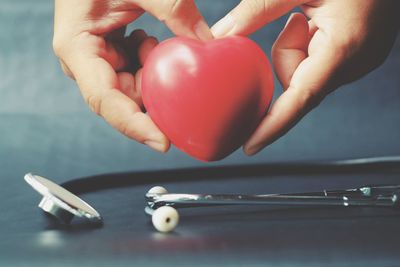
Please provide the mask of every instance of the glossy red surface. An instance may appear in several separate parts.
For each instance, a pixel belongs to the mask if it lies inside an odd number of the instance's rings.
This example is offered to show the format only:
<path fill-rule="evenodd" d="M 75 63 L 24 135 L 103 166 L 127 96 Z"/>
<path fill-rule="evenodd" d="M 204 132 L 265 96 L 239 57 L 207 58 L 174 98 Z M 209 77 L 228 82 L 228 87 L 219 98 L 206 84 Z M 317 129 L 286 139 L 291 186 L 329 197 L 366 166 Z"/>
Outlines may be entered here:
<path fill-rule="evenodd" d="M 268 109 L 273 93 L 273 76 L 268 59 L 256 43 L 245 37 L 234 36 L 205 42 L 179 37 L 169 39 L 159 44 L 150 54 L 143 69 L 142 84 L 142 95 L 145 106 L 150 116 L 163 133 L 165 133 L 174 145 L 195 158 L 205 161 L 210 161 L 222 159 L 240 147 L 249 137 L 255 129 Z"/>

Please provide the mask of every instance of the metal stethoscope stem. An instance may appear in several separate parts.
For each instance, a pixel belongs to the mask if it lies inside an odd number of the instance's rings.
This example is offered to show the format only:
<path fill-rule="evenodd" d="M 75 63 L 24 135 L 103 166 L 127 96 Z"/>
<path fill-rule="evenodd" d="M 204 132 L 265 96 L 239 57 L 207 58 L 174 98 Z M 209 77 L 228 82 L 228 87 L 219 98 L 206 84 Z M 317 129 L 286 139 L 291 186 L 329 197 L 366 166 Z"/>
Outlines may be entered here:
<path fill-rule="evenodd" d="M 370 197 L 338 196 L 316 196 L 294 195 L 281 195 L 277 194 L 265 195 L 213 195 L 191 194 L 164 194 L 166 195 L 147 196 L 148 206 L 154 209 L 163 206 L 186 207 L 217 205 L 280 205 L 303 206 L 369 206 L 388 206 L 388 207 L 396 205 L 397 195 L 388 196 Z"/>
<path fill-rule="evenodd" d="M 179 219 L 179 215 L 175 208 L 223 205 L 264 205 L 303 206 L 343 206 L 341 207 L 356 206 L 391 207 L 398 208 L 400 205 L 400 185 L 392 186 L 366 186 L 355 189 L 340 190 L 304 193 L 296 194 L 272 194 L 252 195 L 230 194 L 184 194 L 168 193 L 166 189 L 162 187 L 154 187 L 145 195 L 146 203 L 145 212 L 152 217 L 153 224 L 160 232 L 167 232 L 171 231 L 177 226 Z"/>
<path fill-rule="evenodd" d="M 269 205 L 318 206 L 381 206 L 392 207 L 398 205 L 399 200 L 400 186 L 367 186 L 355 189 L 328 191 L 306 193 L 294 194 L 273 194 L 251 195 L 229 194 L 182 194 L 160 193 L 148 193 L 145 197 L 149 208 L 156 209 L 162 206 L 187 207 L 215 205 Z"/>

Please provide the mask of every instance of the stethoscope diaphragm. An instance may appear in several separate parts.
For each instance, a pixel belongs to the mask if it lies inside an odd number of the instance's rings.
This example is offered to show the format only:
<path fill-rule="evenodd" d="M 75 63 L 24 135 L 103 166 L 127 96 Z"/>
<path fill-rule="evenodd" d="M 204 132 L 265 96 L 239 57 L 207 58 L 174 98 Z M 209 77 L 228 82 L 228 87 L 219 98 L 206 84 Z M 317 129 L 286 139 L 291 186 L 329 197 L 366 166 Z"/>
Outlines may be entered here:
<path fill-rule="evenodd" d="M 52 215 L 64 224 L 68 224 L 75 217 L 82 218 L 94 223 L 102 223 L 102 218 L 98 212 L 92 207 L 80 198 L 59 185 L 43 177 L 29 173 L 24 176 L 25 181 L 34 189 L 43 196 L 43 197 L 38 206 L 47 213 Z"/>

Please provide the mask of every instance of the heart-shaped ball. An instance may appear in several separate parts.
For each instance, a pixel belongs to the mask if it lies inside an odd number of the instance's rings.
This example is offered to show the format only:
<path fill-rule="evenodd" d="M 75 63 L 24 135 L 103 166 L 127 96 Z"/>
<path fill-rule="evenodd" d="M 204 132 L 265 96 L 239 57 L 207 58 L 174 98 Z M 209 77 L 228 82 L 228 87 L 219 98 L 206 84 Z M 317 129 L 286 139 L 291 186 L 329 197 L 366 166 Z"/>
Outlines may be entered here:
<path fill-rule="evenodd" d="M 245 37 L 234 36 L 205 42 L 187 38 L 177 37 L 166 40 L 155 47 L 146 60 L 142 75 L 142 97 L 146 110 L 154 122 L 175 146 L 192 156 L 203 161 L 210 161 L 222 159 L 244 144 L 261 121 L 267 111 L 273 95 L 273 76 L 268 59 L 256 43 Z"/>

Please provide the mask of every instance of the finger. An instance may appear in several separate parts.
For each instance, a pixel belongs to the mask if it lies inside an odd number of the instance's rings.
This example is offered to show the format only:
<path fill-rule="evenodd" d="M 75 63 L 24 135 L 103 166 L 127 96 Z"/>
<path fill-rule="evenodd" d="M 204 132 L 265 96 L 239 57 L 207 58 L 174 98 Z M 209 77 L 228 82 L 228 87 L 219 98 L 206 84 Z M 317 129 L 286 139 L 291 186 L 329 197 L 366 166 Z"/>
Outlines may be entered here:
<path fill-rule="evenodd" d="M 76 38 L 83 41 L 75 41 L 67 46 L 65 44 L 60 48 L 56 48 L 56 54 L 69 70 L 73 72 L 70 68 L 71 66 L 66 62 L 66 58 L 72 56 L 75 54 L 79 55 L 81 54 L 85 54 L 87 55 L 92 54 L 105 60 L 111 65 L 114 70 L 120 70 L 124 68 L 127 64 L 127 58 L 123 48 L 119 46 L 117 42 L 106 41 L 105 39 L 99 36 L 92 35 L 88 35 L 88 33 L 85 33 Z"/>
<path fill-rule="evenodd" d="M 134 55 L 137 56 L 137 51 L 140 45 L 148 36 L 144 30 L 140 29 L 136 29 L 126 38 L 125 42 L 129 47 L 129 49 L 128 50 L 133 52 Z"/>
<path fill-rule="evenodd" d="M 145 39 L 141 45 L 140 46 L 138 51 L 139 61 L 142 66 L 143 66 L 148 56 L 153 49 L 157 46 L 158 42 L 158 40 L 154 37 L 150 37 L 146 39 Z"/>
<path fill-rule="evenodd" d="M 153 36 L 147 37 L 147 34 L 142 30 L 137 30 L 130 36 L 125 40 L 124 46 L 126 51 L 128 55 L 130 66 L 128 71 L 135 73 L 140 67 L 144 65 L 145 60 L 153 48 L 158 44 L 158 40 Z"/>
<path fill-rule="evenodd" d="M 139 106 L 141 110 L 144 110 L 144 107 L 141 95 L 141 70 L 139 70 L 134 75 L 128 72 L 121 72 L 117 74 L 120 86 L 120 89 L 122 93 L 123 93 L 131 99 Z"/>
<path fill-rule="evenodd" d="M 286 25 L 277 39 L 272 49 L 272 59 L 275 71 L 278 78 L 281 83 L 284 90 L 288 87 L 293 74 L 299 65 L 308 55 L 307 51 L 309 42 L 309 28 L 307 19 L 302 13 L 293 13 L 289 18 Z"/>
<path fill-rule="evenodd" d="M 169 142 L 165 135 L 161 132 L 148 116 L 142 113 L 139 106 L 127 96 L 122 93 L 121 94 L 119 80 L 112 66 L 104 59 L 98 56 L 95 51 L 78 49 L 77 51 L 72 51 L 64 60 L 74 75 L 84 98 L 92 110 L 103 117 L 108 123 L 125 135 L 141 143 L 146 144 L 156 150 L 163 152 L 167 151 L 169 147 Z"/>
<path fill-rule="evenodd" d="M 195 0 L 162 0 L 164 1 L 156 0 L 134 0 L 139 6 L 166 24 L 169 29 L 175 34 L 179 36 L 184 36 L 204 40 L 209 40 L 213 38 L 209 27 L 200 13 L 194 1 Z"/>
<path fill-rule="evenodd" d="M 140 68 L 140 66 L 138 52 L 140 44 L 147 38 L 147 35 L 144 30 L 138 29 L 132 32 L 129 36 L 124 39 L 123 44 L 124 47 L 127 55 L 128 61 L 129 63 L 127 67 L 127 71 L 134 73 Z"/>
<path fill-rule="evenodd" d="M 117 43 L 119 42 L 105 42 L 105 48 L 100 50 L 99 52 L 99 56 L 105 59 L 112 67 L 116 71 L 124 69 L 129 63 L 127 60 L 127 56 L 123 48 Z"/>
<path fill-rule="evenodd" d="M 319 104 L 332 87 L 331 79 L 334 75 L 339 63 L 334 47 L 324 47 L 310 55 L 302 61 L 300 63 L 295 70 L 290 81 L 288 89 L 278 98 L 267 115 L 244 146 L 245 154 L 252 155 L 256 153 L 266 146 L 274 141 L 291 129 L 302 117 Z M 289 52 L 286 59 L 282 53 L 280 60 L 283 62 L 294 60 L 289 65 L 293 68 L 299 57 Z M 290 73 L 286 73 L 281 62 L 276 61 L 280 58 L 275 57 L 275 64 L 283 67 L 279 68 L 281 79 L 288 79 L 285 77 L 290 77 Z M 285 30 L 280 38 L 284 45 L 288 45 L 282 41 L 291 39 L 284 36 Z M 274 48 L 279 50 L 279 44 Z"/>
<path fill-rule="evenodd" d="M 295 7 L 302 4 L 308 0 L 293 0 L 289 1 L 275 0 L 243 0 L 223 18 L 214 25 L 211 29 L 214 37 L 221 37 L 231 35 L 249 35 L 271 21 L 275 20 Z"/>
<path fill-rule="evenodd" d="M 306 96 L 299 88 L 290 88 L 282 94 L 276 101 L 267 115 L 244 146 L 244 152 L 248 155 L 254 155 L 266 146 L 270 144 L 286 133 L 312 108 L 309 107 L 316 105 L 317 102 L 313 96 L 309 95 Z M 315 104 L 311 102 L 315 100 Z"/>

